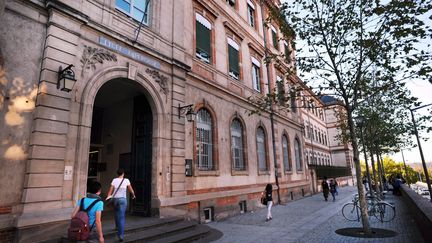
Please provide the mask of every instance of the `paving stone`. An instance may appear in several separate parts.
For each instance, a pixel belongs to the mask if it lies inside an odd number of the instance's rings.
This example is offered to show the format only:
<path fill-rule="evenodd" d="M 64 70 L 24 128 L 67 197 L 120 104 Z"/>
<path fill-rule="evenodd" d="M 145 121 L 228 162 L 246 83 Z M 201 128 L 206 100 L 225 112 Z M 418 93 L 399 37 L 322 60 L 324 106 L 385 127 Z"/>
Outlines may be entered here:
<path fill-rule="evenodd" d="M 340 242 L 347 243 L 369 242 L 378 243 L 413 242 L 420 243 L 424 242 L 420 233 L 406 207 L 400 197 L 396 197 L 392 195 L 387 195 L 385 200 L 396 205 L 396 216 L 393 221 L 381 223 L 375 217 L 370 218 L 370 227 L 381 228 L 395 231 L 398 233 L 395 237 L 387 238 L 356 238 L 339 235 L 334 232 L 338 229 L 349 227 L 362 227 L 361 222 L 348 221 L 342 216 L 341 209 L 344 204 L 351 201 L 356 191 L 356 187 L 345 187 L 339 189 L 339 194 L 335 202 L 329 201 L 324 201 L 322 195 L 318 194 L 308 197 L 283 205 L 277 205 L 273 207 L 272 212 L 273 220 L 265 222 L 267 211 L 265 208 L 254 212 L 250 212 L 220 221 L 207 224 L 211 227 L 223 232 L 223 237 L 214 242 L 291 242 L 295 243 L 324 242 Z"/>

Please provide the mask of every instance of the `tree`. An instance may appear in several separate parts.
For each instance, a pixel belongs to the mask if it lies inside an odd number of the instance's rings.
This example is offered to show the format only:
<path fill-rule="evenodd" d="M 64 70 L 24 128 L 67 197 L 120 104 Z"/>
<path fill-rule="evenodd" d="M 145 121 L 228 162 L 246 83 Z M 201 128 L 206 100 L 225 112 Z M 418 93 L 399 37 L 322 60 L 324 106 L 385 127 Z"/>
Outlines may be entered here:
<path fill-rule="evenodd" d="M 406 80 L 410 78 L 431 79 L 429 75 L 431 69 L 429 65 L 432 55 L 423 50 L 419 50 L 415 44 L 431 35 L 431 29 L 421 20 L 421 16 L 432 9 L 430 1 L 406 1 L 352 0 L 331 1 L 323 0 L 294 0 L 289 3 L 285 3 L 281 8 L 281 14 L 285 16 L 297 37 L 306 42 L 305 48 L 298 48 L 297 66 L 303 73 L 314 74 L 309 80 L 319 79 L 321 83 L 319 87 L 320 91 L 330 92 L 342 99 L 347 115 L 347 127 L 354 153 L 354 158 L 361 209 L 361 215 L 364 233 L 371 234 L 360 175 L 359 154 L 354 119 L 357 110 L 370 96 L 386 90 L 400 90 Z M 372 85 L 375 80 L 380 80 L 379 85 Z"/>

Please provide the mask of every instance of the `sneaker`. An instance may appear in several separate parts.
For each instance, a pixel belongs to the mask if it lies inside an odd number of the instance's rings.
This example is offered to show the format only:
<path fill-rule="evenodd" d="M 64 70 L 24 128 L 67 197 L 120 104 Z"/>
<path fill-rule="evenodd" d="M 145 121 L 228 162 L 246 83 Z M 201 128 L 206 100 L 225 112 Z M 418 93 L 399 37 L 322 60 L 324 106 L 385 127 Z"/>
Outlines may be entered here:
<path fill-rule="evenodd" d="M 118 236 L 119 242 L 123 242 L 124 241 L 123 237 Z"/>
<path fill-rule="evenodd" d="M 272 220 L 272 217 L 270 217 L 269 220 Z"/>
<path fill-rule="evenodd" d="M 267 218 L 266 221 L 267 222 L 271 219 Z"/>

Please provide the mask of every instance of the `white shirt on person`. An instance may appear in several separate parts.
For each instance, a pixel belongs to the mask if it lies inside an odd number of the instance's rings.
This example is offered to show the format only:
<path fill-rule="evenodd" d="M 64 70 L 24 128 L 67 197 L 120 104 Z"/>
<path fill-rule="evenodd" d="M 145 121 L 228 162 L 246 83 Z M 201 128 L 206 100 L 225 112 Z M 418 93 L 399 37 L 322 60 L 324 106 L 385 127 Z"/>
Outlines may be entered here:
<path fill-rule="evenodd" d="M 127 192 L 127 186 L 131 185 L 129 179 L 125 178 L 124 179 L 124 180 L 122 184 L 121 182 L 123 179 L 121 178 L 114 178 L 111 184 L 114 188 L 113 194 L 112 197 L 115 198 L 126 198 Z M 116 193 L 116 191 L 119 186 L 120 184 L 120 187 Z M 115 192 L 115 196 L 114 194 Z"/>

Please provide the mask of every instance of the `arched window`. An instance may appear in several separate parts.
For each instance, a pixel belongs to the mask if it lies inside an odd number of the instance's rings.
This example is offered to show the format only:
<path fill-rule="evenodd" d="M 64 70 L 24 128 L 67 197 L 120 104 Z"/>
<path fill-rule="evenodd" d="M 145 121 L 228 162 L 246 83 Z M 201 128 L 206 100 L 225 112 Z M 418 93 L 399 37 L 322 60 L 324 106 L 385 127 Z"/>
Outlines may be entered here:
<path fill-rule="evenodd" d="M 196 147 L 197 151 L 196 151 L 198 162 L 198 169 L 203 170 L 214 170 L 215 168 L 213 158 L 213 137 L 212 135 L 213 131 L 212 122 L 212 118 L 209 112 L 205 109 L 200 109 L 197 114 L 196 133 Z"/>
<path fill-rule="evenodd" d="M 238 119 L 234 119 L 232 122 L 231 127 L 231 150 L 233 165 L 234 170 L 246 170 L 246 166 L 244 158 L 243 136 L 243 127 L 241 123 Z"/>
<path fill-rule="evenodd" d="M 282 143 L 283 159 L 283 163 L 285 171 L 289 171 L 291 170 L 289 160 L 289 143 L 286 135 L 283 135 L 282 138 Z"/>
<path fill-rule="evenodd" d="M 258 163 L 258 167 L 260 171 L 264 171 L 268 170 L 266 160 L 266 145 L 265 147 L 266 142 L 265 133 L 263 128 L 258 126 L 256 138 L 257 145 Z"/>
<path fill-rule="evenodd" d="M 297 137 L 294 142 L 295 159 L 296 161 L 296 169 L 299 171 L 303 170 L 302 166 L 301 149 L 300 142 Z"/>

